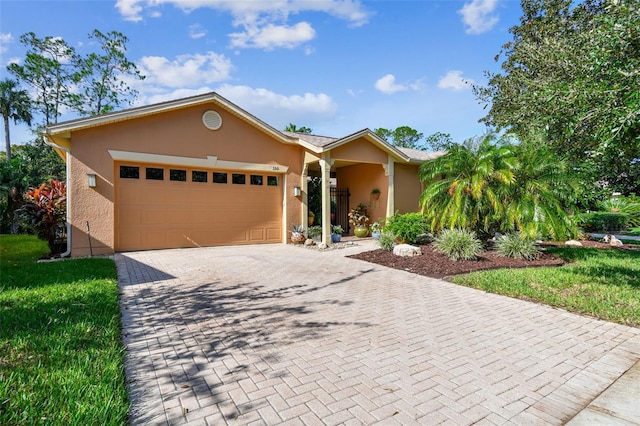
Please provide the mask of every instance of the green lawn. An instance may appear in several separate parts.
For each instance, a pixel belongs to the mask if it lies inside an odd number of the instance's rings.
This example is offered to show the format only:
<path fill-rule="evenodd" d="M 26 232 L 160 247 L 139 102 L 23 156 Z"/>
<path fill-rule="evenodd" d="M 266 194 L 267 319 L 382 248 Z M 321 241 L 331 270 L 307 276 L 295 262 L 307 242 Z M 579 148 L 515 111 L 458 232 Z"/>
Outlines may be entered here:
<path fill-rule="evenodd" d="M 0 424 L 5 425 L 123 425 L 127 424 L 128 397 L 125 386 L 124 369 L 124 349 L 120 340 L 120 318 L 115 263 L 109 259 L 79 259 L 36 264 L 37 259 L 48 251 L 46 243 L 29 236 L 0 235 Z"/>
<path fill-rule="evenodd" d="M 556 247 L 547 249 L 552 253 L 572 262 L 572 264 L 554 268 L 536 268 L 484 271 L 456 277 L 455 283 L 517 298 L 534 301 L 561 308 L 566 310 L 640 328 L 640 251 L 605 249 Z"/>

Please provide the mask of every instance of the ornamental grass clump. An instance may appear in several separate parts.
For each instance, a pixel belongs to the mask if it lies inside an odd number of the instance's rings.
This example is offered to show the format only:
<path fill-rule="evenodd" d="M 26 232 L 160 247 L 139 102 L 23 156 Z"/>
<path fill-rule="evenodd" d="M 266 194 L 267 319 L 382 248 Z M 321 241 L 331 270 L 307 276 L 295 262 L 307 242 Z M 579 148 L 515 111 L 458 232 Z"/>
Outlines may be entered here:
<path fill-rule="evenodd" d="M 383 229 L 380 234 L 378 241 L 377 241 L 381 248 L 388 251 L 392 251 L 396 243 L 397 237 L 391 232 L 387 230 Z"/>
<path fill-rule="evenodd" d="M 435 249 L 449 258 L 455 261 L 460 260 L 475 260 L 482 251 L 483 247 L 481 242 L 476 236 L 475 232 L 464 229 L 445 229 L 439 233 L 435 240 L 434 245 Z"/>
<path fill-rule="evenodd" d="M 498 238 L 495 244 L 496 250 L 501 257 L 509 257 L 518 259 L 535 260 L 538 256 L 540 252 L 537 248 L 534 240 L 520 233 L 511 233 Z"/>

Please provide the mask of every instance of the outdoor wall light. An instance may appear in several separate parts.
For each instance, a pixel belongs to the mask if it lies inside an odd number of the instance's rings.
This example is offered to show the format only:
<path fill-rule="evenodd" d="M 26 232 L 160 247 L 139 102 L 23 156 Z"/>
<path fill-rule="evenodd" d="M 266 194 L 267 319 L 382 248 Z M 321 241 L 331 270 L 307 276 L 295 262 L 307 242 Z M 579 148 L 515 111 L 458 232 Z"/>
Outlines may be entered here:
<path fill-rule="evenodd" d="M 88 184 L 89 187 L 94 188 L 96 187 L 96 174 L 87 174 L 87 178 Z"/>
<path fill-rule="evenodd" d="M 301 188 L 297 186 L 296 185 L 293 189 L 294 196 L 297 197 L 301 196 Z"/>

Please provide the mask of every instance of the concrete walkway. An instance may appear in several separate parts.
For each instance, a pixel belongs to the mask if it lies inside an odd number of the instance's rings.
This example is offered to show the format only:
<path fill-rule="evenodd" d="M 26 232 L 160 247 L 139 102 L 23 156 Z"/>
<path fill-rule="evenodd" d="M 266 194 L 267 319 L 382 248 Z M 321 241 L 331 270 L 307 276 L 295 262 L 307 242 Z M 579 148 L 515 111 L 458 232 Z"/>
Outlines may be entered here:
<path fill-rule="evenodd" d="M 600 395 L 640 359 L 640 329 L 605 322 L 541 305 L 490 294 L 348 258 L 344 255 L 373 248 L 370 240 L 351 248 L 322 252 L 286 245 L 245 246 L 139 252 L 116 255 L 121 293 L 124 341 L 127 347 L 126 373 L 132 396 L 131 424 L 258 425 L 288 425 L 453 424 L 457 425 L 544 424 L 559 425 L 568 422 L 590 404 L 595 408 Z M 577 417 L 573 425 L 594 424 Z"/>

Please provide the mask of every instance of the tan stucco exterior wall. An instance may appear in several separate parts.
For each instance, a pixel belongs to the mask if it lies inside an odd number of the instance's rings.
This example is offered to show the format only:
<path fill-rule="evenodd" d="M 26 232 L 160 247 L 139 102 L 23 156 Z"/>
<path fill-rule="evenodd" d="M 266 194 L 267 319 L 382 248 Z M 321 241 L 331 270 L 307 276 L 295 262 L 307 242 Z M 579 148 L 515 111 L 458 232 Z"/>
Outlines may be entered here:
<path fill-rule="evenodd" d="M 420 211 L 419 203 L 419 199 L 422 192 L 422 185 L 418 178 L 419 165 L 409 164 L 395 163 L 395 206 L 395 210 L 400 213 L 416 212 Z"/>
<path fill-rule="evenodd" d="M 354 208 L 360 203 L 367 205 L 369 212 L 371 222 L 375 221 L 386 216 L 388 179 L 381 164 L 355 164 L 350 166 L 338 168 L 336 171 L 337 186 L 343 188 L 348 186 L 350 193 L 350 208 Z M 374 200 L 371 196 L 371 190 L 375 188 L 380 189 L 381 193 L 378 200 Z"/>
<path fill-rule="evenodd" d="M 342 145 L 331 150 L 331 160 L 340 160 L 369 163 L 378 163 L 382 164 L 388 162 L 388 154 L 384 152 L 370 142 L 362 138 L 349 142 L 348 144 Z"/>
<path fill-rule="evenodd" d="M 114 150 L 198 158 L 216 156 L 219 160 L 289 166 L 288 172 L 283 177 L 286 217 L 283 222 L 286 232 L 287 224 L 302 221 L 301 199 L 293 196 L 293 186 L 301 186 L 301 166 L 303 162 L 303 150 L 299 146 L 285 144 L 273 138 L 215 104 L 201 105 L 74 132 L 71 139 L 71 172 L 70 177 L 72 208 L 70 212 L 72 231 L 72 256 L 82 256 L 88 254 L 89 242 L 86 230 L 86 221 L 90 222 L 93 254 L 113 253 L 114 244 L 114 181 L 116 170 L 108 150 Z M 222 127 L 216 131 L 209 130 L 202 124 L 202 114 L 208 110 L 214 110 L 222 116 Z M 97 188 L 88 188 L 86 173 L 97 174 Z"/>

